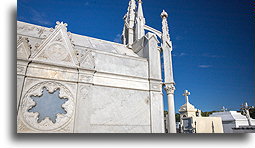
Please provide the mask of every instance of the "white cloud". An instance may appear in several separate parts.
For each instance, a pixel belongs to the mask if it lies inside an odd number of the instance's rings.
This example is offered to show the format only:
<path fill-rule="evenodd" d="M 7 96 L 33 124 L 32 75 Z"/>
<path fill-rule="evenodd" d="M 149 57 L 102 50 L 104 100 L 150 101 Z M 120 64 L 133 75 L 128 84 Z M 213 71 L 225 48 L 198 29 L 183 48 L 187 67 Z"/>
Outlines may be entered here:
<path fill-rule="evenodd" d="M 183 39 L 183 37 L 181 36 L 176 36 L 175 39 L 178 40 L 178 41 Z"/>
<path fill-rule="evenodd" d="M 117 34 L 113 40 L 114 42 L 121 43 L 121 34 Z"/>
<path fill-rule="evenodd" d="M 182 57 L 183 56 L 187 56 L 189 54 L 182 52 L 180 53 L 173 53 L 172 56 Z"/>
<path fill-rule="evenodd" d="M 186 56 L 187 54 L 182 52 L 182 54 L 181 52 L 179 56 Z"/>
<path fill-rule="evenodd" d="M 84 5 L 84 6 L 88 6 L 89 4 L 89 2 L 85 2 Z"/>
<path fill-rule="evenodd" d="M 223 58 L 225 57 L 221 55 L 217 55 L 205 53 L 201 55 L 204 57 L 215 58 Z"/>
<path fill-rule="evenodd" d="M 31 9 L 32 15 L 31 16 L 31 20 L 43 25 L 49 25 L 53 22 L 50 22 L 48 19 L 47 21 L 47 16 L 42 12 L 38 12 L 37 10 L 33 9 Z"/>
<path fill-rule="evenodd" d="M 212 67 L 212 65 L 198 65 L 199 68 L 208 68 Z"/>

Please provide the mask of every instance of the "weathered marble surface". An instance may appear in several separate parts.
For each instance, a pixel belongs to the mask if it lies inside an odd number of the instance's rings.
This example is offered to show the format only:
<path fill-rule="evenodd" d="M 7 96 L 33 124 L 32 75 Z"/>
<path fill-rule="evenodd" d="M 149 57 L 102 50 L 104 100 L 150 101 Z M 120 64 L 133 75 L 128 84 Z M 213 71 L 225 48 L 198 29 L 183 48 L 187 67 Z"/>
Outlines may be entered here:
<path fill-rule="evenodd" d="M 163 133 L 165 132 L 164 119 L 164 114 L 163 112 L 164 108 L 162 96 L 163 98 L 163 96 L 161 92 L 150 92 L 151 104 L 151 123 L 152 127 L 151 125 L 152 131 L 150 132 L 155 133 Z"/>
<path fill-rule="evenodd" d="M 130 90 L 126 89 L 114 88 L 99 86 L 82 85 L 84 84 L 80 85 L 81 94 L 85 87 L 88 91 L 82 98 L 78 98 L 77 108 L 75 132 L 88 132 L 92 133 L 97 132 L 111 132 L 115 133 L 124 132 L 132 132 L 128 131 L 135 128 L 140 130 L 135 132 L 150 132 L 150 115 L 150 102 L 149 95 L 147 91 Z M 108 127 L 105 129 L 103 128 Z"/>
<path fill-rule="evenodd" d="M 24 76 L 17 75 L 17 110 L 18 110 L 20 99 L 22 90 L 23 86 L 22 88 L 24 80 Z"/>
<path fill-rule="evenodd" d="M 172 46 L 168 32 L 168 28 L 166 19 L 167 14 L 162 12 L 162 33 L 146 25 L 142 7 L 142 1 L 139 0 L 137 10 L 135 0 L 130 0 L 127 14 L 123 17 L 125 21 L 123 29 L 122 37 L 124 44 L 120 44 L 80 35 L 68 32 L 66 23 L 60 22 L 56 22 L 55 28 L 48 28 L 17 21 L 17 106 L 18 112 L 17 131 L 21 133 L 53 133 L 57 132 L 62 133 L 164 133 L 164 121 L 161 72 L 160 53 L 162 49 L 164 53 L 165 74 L 168 95 L 171 94 L 171 101 L 169 106 L 173 114 L 174 110 L 173 97 L 174 92 L 171 55 Z M 40 122 L 37 122 L 38 112 L 28 112 L 28 110 L 36 105 L 30 96 L 40 96 L 44 87 L 50 92 L 58 89 L 60 93 L 58 97 L 69 98 L 61 107 L 68 113 L 64 114 L 57 114 L 56 123 L 54 123 L 47 117 Z M 159 43 L 157 36 L 163 40 L 160 48 Z M 153 32 L 145 35 L 145 29 Z M 171 116 L 171 122 L 175 122 L 174 116 Z"/>
<path fill-rule="evenodd" d="M 98 39 L 86 36 L 84 36 L 72 33 L 69 33 L 69 35 L 72 39 L 72 43 L 76 46 L 84 47 L 97 50 L 125 55 L 136 57 L 138 57 L 132 50 L 127 48 L 125 45 L 112 42 Z M 40 42 L 48 37 L 54 30 L 53 28 L 49 28 L 31 24 L 19 21 L 17 21 L 17 36 L 21 35 L 26 37 L 31 41 L 32 38 L 32 42 L 29 43 L 31 43 L 33 48 L 35 49 L 35 45 L 36 43 L 40 44 Z"/>
<path fill-rule="evenodd" d="M 95 55 L 96 70 L 102 72 L 118 74 L 132 76 L 136 77 L 147 78 L 148 76 L 148 63 L 146 59 L 140 58 L 136 58 L 118 55 L 115 55 L 105 54 L 97 52 Z"/>
<path fill-rule="evenodd" d="M 123 125 L 117 126 L 106 126 L 100 125 L 98 126 L 92 126 L 91 133 L 150 133 L 150 126 L 131 126 L 133 125 L 129 126 L 127 125 L 121 126 Z"/>
<path fill-rule="evenodd" d="M 143 57 L 147 58 L 148 62 L 149 71 L 148 72 L 150 96 L 151 100 L 151 109 L 150 107 L 151 113 L 151 127 L 152 133 L 164 133 L 165 129 L 164 124 L 164 109 L 162 91 L 161 69 L 160 56 L 160 51 L 157 44 L 160 42 L 157 39 L 155 34 L 149 32 L 145 35 L 144 40 L 144 47 L 142 50 L 143 54 L 142 52 Z"/>
<path fill-rule="evenodd" d="M 89 43 L 93 42 L 92 46 L 85 47 L 84 38 L 76 39 L 71 34 L 67 32 L 66 24 L 62 23 L 58 23 L 54 29 L 43 29 L 37 26 L 21 22 L 18 22 L 18 32 L 19 38 L 27 37 L 28 42 L 24 39 L 22 39 L 23 43 L 18 46 L 23 48 L 17 62 L 17 90 L 17 105 L 18 111 L 17 132 L 22 133 L 55 133 L 92 133 L 96 132 L 117 133 L 151 133 L 151 100 L 149 90 L 153 88 L 160 92 L 158 80 L 153 83 L 154 87 L 150 84 L 148 77 L 148 62 L 146 58 L 139 57 L 131 50 L 122 45 L 87 38 Z M 34 103 L 29 96 L 34 95 L 39 95 L 43 87 L 48 87 L 52 91 L 60 87 L 60 94 L 69 93 L 68 97 L 72 99 L 71 104 L 64 107 L 68 108 L 68 116 L 60 115 L 57 123 L 53 124 L 49 119 L 44 119 L 41 123 L 37 123 L 36 113 L 33 114 L 26 112 Z M 153 106 L 160 108 L 162 96 L 159 92 L 156 97 L 160 104 L 152 103 Z M 84 44 L 84 46 L 75 45 L 75 43 Z M 46 33 L 37 34 L 42 30 Z M 160 125 L 157 130 L 161 127 Z"/>

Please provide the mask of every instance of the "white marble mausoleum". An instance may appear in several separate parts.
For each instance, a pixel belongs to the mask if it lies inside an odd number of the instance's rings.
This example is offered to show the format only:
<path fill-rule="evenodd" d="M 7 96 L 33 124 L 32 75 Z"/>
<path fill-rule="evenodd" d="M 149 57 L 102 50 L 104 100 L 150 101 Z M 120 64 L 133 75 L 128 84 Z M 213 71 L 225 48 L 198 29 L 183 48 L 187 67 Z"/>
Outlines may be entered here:
<path fill-rule="evenodd" d="M 174 100 L 175 85 L 172 70 L 172 44 L 170 39 L 167 21 L 168 14 L 164 11 L 161 13 L 162 23 L 162 30 L 160 31 L 146 25 L 143 13 L 141 0 L 130 0 L 127 13 L 124 17 L 124 24 L 122 36 L 123 44 L 116 43 L 76 34 L 69 32 L 67 24 L 62 22 L 57 22 L 53 28 L 49 28 L 35 25 L 19 21 L 17 21 L 17 132 L 20 133 L 165 133 L 164 120 L 164 112 L 162 84 L 167 93 L 169 110 L 169 133 L 176 133 L 175 121 Z M 162 83 L 160 52 L 164 58 L 164 63 L 165 79 Z M 150 31 L 145 35 L 145 30 Z"/>

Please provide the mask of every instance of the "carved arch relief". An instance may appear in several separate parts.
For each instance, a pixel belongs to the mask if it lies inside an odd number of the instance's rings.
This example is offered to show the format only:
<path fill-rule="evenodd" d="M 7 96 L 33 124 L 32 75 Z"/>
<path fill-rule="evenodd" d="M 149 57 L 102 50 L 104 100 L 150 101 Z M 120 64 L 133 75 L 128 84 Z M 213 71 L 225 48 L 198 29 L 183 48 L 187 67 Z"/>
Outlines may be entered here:
<path fill-rule="evenodd" d="M 76 49 L 76 53 L 78 58 L 78 60 L 80 64 L 79 66 L 82 68 L 94 70 L 95 68 L 95 57 L 93 52 L 92 51 L 92 50 L 84 48 L 80 49 Z"/>
<path fill-rule="evenodd" d="M 30 50 L 31 48 L 31 44 L 30 46 L 28 38 L 22 37 L 20 37 L 17 42 L 17 59 L 29 59 L 29 58 L 31 54 L 31 50 Z"/>
<path fill-rule="evenodd" d="M 34 54 L 31 58 L 36 61 L 50 62 L 53 63 L 66 65 L 75 66 L 79 64 L 78 61 L 75 50 L 74 51 L 73 46 L 71 40 L 71 34 L 67 32 L 67 27 L 66 29 L 67 24 L 57 22 L 57 24 L 53 32 L 44 40 L 42 44 L 39 45 L 37 53 Z"/>
<path fill-rule="evenodd" d="M 74 97 L 70 90 L 62 84 L 57 82 L 49 81 L 45 81 L 37 84 L 31 87 L 26 93 L 23 98 L 23 101 L 21 105 L 20 116 L 22 122 L 29 128 L 36 131 L 48 131 L 59 130 L 63 128 L 68 125 L 71 121 L 72 117 L 74 113 Z M 58 113 L 56 114 L 56 118 L 54 121 L 48 117 L 43 118 L 39 120 L 39 113 L 35 111 L 31 111 L 32 108 L 37 105 L 33 98 L 35 96 L 42 96 L 43 94 L 42 95 L 44 88 L 45 90 L 46 88 L 49 93 L 54 93 L 57 89 L 59 92 L 58 94 L 59 98 L 65 99 L 64 103 L 62 104 L 62 108 L 63 108 L 65 112 L 63 113 Z"/>

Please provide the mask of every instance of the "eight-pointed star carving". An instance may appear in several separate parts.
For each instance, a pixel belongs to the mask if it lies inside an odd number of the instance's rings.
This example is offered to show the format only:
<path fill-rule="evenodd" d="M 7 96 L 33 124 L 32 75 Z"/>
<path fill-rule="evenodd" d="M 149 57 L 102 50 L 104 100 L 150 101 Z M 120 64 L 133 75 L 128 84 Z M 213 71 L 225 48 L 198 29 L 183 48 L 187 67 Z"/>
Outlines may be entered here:
<path fill-rule="evenodd" d="M 61 114 L 65 114 L 67 113 L 62 106 L 68 99 L 59 97 L 59 89 L 55 90 L 53 93 L 49 93 L 49 92 L 44 86 L 43 91 L 41 96 L 31 96 L 31 97 L 36 103 L 37 104 L 27 111 L 30 112 L 37 112 L 39 113 L 37 122 L 39 123 L 47 117 L 54 123 L 56 123 L 57 114 L 59 113 Z"/>

